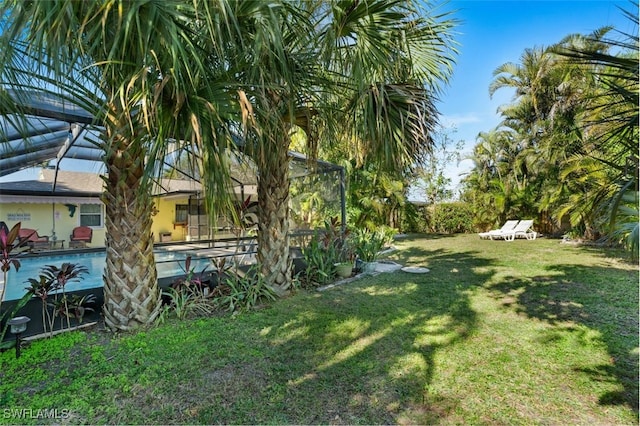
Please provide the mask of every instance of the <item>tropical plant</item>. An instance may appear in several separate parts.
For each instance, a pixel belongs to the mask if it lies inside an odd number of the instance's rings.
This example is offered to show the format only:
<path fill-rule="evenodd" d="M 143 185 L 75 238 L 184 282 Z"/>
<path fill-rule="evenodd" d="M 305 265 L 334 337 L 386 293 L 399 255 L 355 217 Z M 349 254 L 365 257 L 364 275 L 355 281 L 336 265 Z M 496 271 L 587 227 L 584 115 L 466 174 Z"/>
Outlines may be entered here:
<path fill-rule="evenodd" d="M 9 322 L 3 320 L 6 318 L 11 318 L 15 317 L 20 310 L 32 299 L 33 293 L 27 292 L 22 298 L 18 300 L 10 311 L 3 312 L 0 316 L 0 324 L 4 322 L 4 326 L 2 328 L 0 332 L 0 349 L 5 349 L 9 348 L 13 346 L 14 342 L 5 342 L 3 341 L 7 331 L 9 328 Z"/>
<path fill-rule="evenodd" d="M 356 229 L 352 234 L 352 238 L 357 258 L 364 262 L 374 262 L 378 257 L 381 250 L 390 243 L 393 230 L 382 227 L 373 231 L 363 228 Z"/>
<path fill-rule="evenodd" d="M 253 267 L 248 272 L 241 272 L 237 270 L 235 274 L 231 274 L 225 281 L 226 290 L 220 291 L 219 296 L 215 299 L 218 306 L 235 313 L 252 309 L 258 305 L 263 300 L 271 301 L 276 300 L 276 294 L 266 282 L 257 269 L 257 267 Z"/>
<path fill-rule="evenodd" d="M 216 301 L 213 297 L 213 293 L 208 291 L 208 287 L 184 287 L 178 288 L 171 287 L 162 293 L 166 297 L 167 303 L 167 310 L 164 312 L 173 312 L 178 319 L 182 320 L 193 317 L 199 317 L 208 316 L 212 314 L 216 311 L 217 307 Z M 164 315 L 159 321 L 164 322 Z"/>
<path fill-rule="evenodd" d="M 337 254 L 332 245 L 327 245 L 325 241 L 317 231 L 309 242 L 302 249 L 302 254 L 305 266 L 303 274 L 304 282 L 309 285 L 319 285 L 326 284 L 332 280 L 336 262 L 338 262 Z"/>
<path fill-rule="evenodd" d="M 324 223 L 324 229 L 316 230 L 313 236 L 309 241 L 302 249 L 303 260 L 306 266 L 304 273 L 304 280 L 307 284 L 312 285 L 325 284 L 333 280 L 335 276 L 337 264 L 353 264 L 355 260 L 355 253 L 350 236 L 350 231 L 342 226 L 336 217 L 332 218 L 326 219 Z"/>
<path fill-rule="evenodd" d="M 212 277 L 213 280 L 212 285 L 217 285 L 223 282 L 223 278 L 226 273 L 234 266 L 234 263 L 228 261 L 228 257 L 218 257 L 216 258 L 212 258 L 211 261 L 213 266 Z"/>
<path fill-rule="evenodd" d="M 569 64 L 590 69 L 599 85 L 586 96 L 587 103 L 579 130 L 589 142 L 591 149 L 574 158 L 574 162 L 590 164 L 595 160 L 599 167 L 589 170 L 589 175 L 600 174 L 603 168 L 611 171 L 590 194 L 592 210 L 604 213 L 608 219 L 603 229 L 611 240 L 624 243 L 634 255 L 638 256 L 638 207 L 639 193 L 638 129 L 640 117 L 639 98 L 640 61 L 639 56 L 640 49 L 638 33 L 617 32 L 620 39 L 605 36 L 610 33 L 604 30 L 601 34 L 592 34 L 586 37 L 571 36 L 557 47 L 557 53 L 568 60 Z M 622 11 L 637 31 L 639 20 L 636 11 Z M 631 2 L 636 10 L 637 2 Z"/>
<path fill-rule="evenodd" d="M 582 237 L 594 240 L 604 236 L 615 242 L 624 242 L 632 249 L 637 246 L 636 214 L 638 195 L 638 35 L 620 33 L 622 41 L 612 39 L 613 28 L 603 27 L 587 35 L 571 34 L 553 46 L 525 50 L 519 64 L 507 63 L 497 68 L 490 89 L 491 93 L 506 87 L 516 89 L 513 103 L 500 107 L 503 118 L 500 128 L 479 135 L 474 152 L 475 167 L 465 179 L 465 200 L 473 203 L 476 224 L 483 228 L 502 221 L 508 217 L 531 217 L 537 214 L 547 223 L 549 233 L 564 225 L 582 231 Z M 632 24 L 637 28 L 637 13 L 625 12 Z"/>
<path fill-rule="evenodd" d="M 384 225 L 391 226 L 396 226 L 400 209 L 406 204 L 407 179 L 394 172 L 381 171 L 373 164 L 358 166 L 352 165 L 349 175 L 349 184 L 347 213 L 348 223 L 354 227 L 360 227 L 373 228 Z"/>
<path fill-rule="evenodd" d="M 27 282 L 31 286 L 26 288 L 29 293 L 41 300 L 42 304 L 42 316 L 44 331 L 49 327 L 49 332 L 53 333 L 55 318 L 58 316 L 67 320 L 67 328 L 71 328 L 70 320 L 72 317 L 81 320 L 86 310 L 94 310 L 91 308 L 82 306 L 85 303 L 94 303 L 96 297 L 91 295 L 78 299 L 77 296 L 69 297 L 66 293 L 66 285 L 71 282 L 76 282 L 82 279 L 83 275 L 88 272 L 87 268 L 78 264 L 64 263 L 59 267 L 52 265 L 47 265 L 41 269 L 40 275 L 37 279 L 29 278 Z M 49 312 L 48 307 L 53 307 L 52 312 Z M 52 294 L 53 300 L 49 299 Z M 73 305 L 69 305 L 70 301 Z"/>
<path fill-rule="evenodd" d="M 68 263 L 64 263 L 59 267 L 52 265 L 47 265 L 41 269 L 38 278 L 30 278 L 26 281 L 29 285 L 26 289 L 28 294 L 41 300 L 42 323 L 45 334 L 49 330 L 50 336 L 53 334 L 56 316 L 62 318 L 60 325 L 64 326 L 64 320 L 66 317 L 67 328 L 71 328 L 71 317 L 81 323 L 86 312 L 94 311 L 95 295 L 89 294 L 84 296 L 72 295 L 67 294 L 65 288 L 68 283 L 80 281 L 88 270 L 83 265 Z"/>
<path fill-rule="evenodd" d="M 341 170 L 325 171 L 318 171 L 319 172 L 301 177 L 292 177 L 290 190 L 291 204 L 291 214 L 292 228 L 304 229 L 315 229 L 324 225 L 324 220 L 328 217 L 335 217 L 341 215 L 341 174 L 345 172 Z M 296 229 L 291 229 L 294 233 Z"/>
<path fill-rule="evenodd" d="M 178 319 L 186 319 L 191 310 L 192 302 L 192 294 L 187 291 L 182 291 L 172 287 L 162 293 L 168 298 L 168 303 L 167 305 L 168 309 L 174 313 Z"/>
<path fill-rule="evenodd" d="M 611 207 L 610 239 L 616 242 L 623 243 L 631 252 L 634 256 L 638 257 L 639 249 L 639 243 L 640 213 L 638 208 L 639 202 L 638 191 L 619 191 L 618 198 Z"/>
<path fill-rule="evenodd" d="M 347 233 L 343 238 L 337 241 L 338 247 L 336 251 L 336 263 L 342 263 L 353 264 L 355 260 L 356 254 L 350 237 Z"/>
<path fill-rule="evenodd" d="M 18 256 L 24 251 L 26 240 L 21 242 L 19 239 L 19 233 L 21 226 L 21 222 L 18 222 L 7 232 L 6 226 L 0 226 L 0 269 L 3 274 L 3 284 L 0 290 L 0 312 L 2 312 L 1 308 L 6 290 L 7 276 L 12 266 L 18 271 L 21 265 Z M 0 315 L 0 321 L 2 318 Z"/>
<path fill-rule="evenodd" d="M 48 299 L 51 292 L 54 291 L 54 281 L 51 277 L 41 274 L 40 274 L 38 278 L 30 278 L 26 281 L 31 285 L 26 288 L 27 292 L 35 297 L 39 298 L 41 302 L 41 309 L 43 329 L 46 334 L 47 331 L 47 326 L 48 324 L 50 333 L 53 333 L 53 320 L 51 314 L 48 309 Z"/>
<path fill-rule="evenodd" d="M 207 273 L 208 265 L 198 272 L 191 266 L 192 256 L 188 255 L 184 261 L 184 265 L 178 264 L 184 273 L 182 277 L 175 279 L 169 288 L 162 292 L 169 311 L 174 312 L 178 319 L 184 319 L 194 316 L 207 316 L 212 314 L 216 310 L 213 289 L 222 282 L 222 277 L 224 273 L 226 264 L 225 257 L 214 262 L 214 269 L 213 273 L 216 278 L 215 282 L 212 281 L 212 273 Z M 164 318 L 160 319 L 161 323 Z"/>
<path fill-rule="evenodd" d="M 64 294 L 60 299 L 55 299 L 50 305 L 53 309 L 53 316 L 66 317 L 68 322 L 70 318 L 77 319 L 78 323 L 82 323 L 85 313 L 95 311 L 90 305 L 95 304 L 96 300 L 95 295 L 91 294 L 80 296 L 75 294 L 73 295 Z"/>
<path fill-rule="evenodd" d="M 0 269 L 3 274 L 3 280 L 0 292 L 0 324 L 3 323 L 4 319 L 13 317 L 19 309 L 23 307 L 31 297 L 31 293 L 27 293 L 24 297 L 20 299 L 11 312 L 7 311 L 2 311 L 2 304 L 5 295 L 8 272 L 14 267 L 17 272 L 21 266 L 19 256 L 27 249 L 25 240 L 20 241 L 19 236 L 19 231 L 21 227 L 21 222 L 16 223 L 9 231 L 3 221 L 4 226 L 0 226 Z M 6 322 L 0 334 L 0 343 L 3 340 L 7 330 L 8 324 Z"/>
<path fill-rule="evenodd" d="M 1 111 L 15 114 L 11 118 L 16 127 L 29 134 L 28 120 L 20 118 L 30 113 L 44 114 L 31 108 L 34 97 L 54 98 L 88 113 L 71 119 L 100 136 L 86 135 L 103 151 L 106 170 L 104 195 L 107 256 L 104 278 L 105 322 L 110 328 L 126 330 L 151 322 L 160 310 L 160 293 L 157 282 L 151 231 L 151 178 L 162 172 L 156 165 L 168 148 L 189 143 L 194 145 L 192 152 L 202 152 L 207 146 L 202 176 L 211 198 L 219 196 L 218 206 L 230 205 L 226 183 L 228 171 L 222 151 L 228 139 L 218 117 L 232 108 L 234 91 L 218 86 L 221 73 L 230 81 L 225 68 L 234 60 L 223 53 L 230 37 L 240 29 L 233 19 L 242 6 L 233 2 L 142 1 L 82 2 L 63 0 L 44 2 L 3 1 L 0 10 L 3 17 L 0 70 L 4 87 L 13 91 L 0 90 Z"/>
<path fill-rule="evenodd" d="M 186 290 L 196 289 L 204 292 L 204 289 L 210 287 L 210 275 L 205 274 L 208 268 L 208 264 L 199 272 L 195 271 L 195 267 L 191 268 L 192 256 L 188 254 L 184 261 L 184 265 L 178 263 L 185 276 L 175 279 L 171 286 L 171 287 L 177 290 L 188 289 Z"/>
<path fill-rule="evenodd" d="M 252 131 L 247 140 L 246 150 L 258 168 L 258 199 L 259 205 L 258 258 L 265 281 L 279 294 L 285 293 L 291 286 L 289 251 L 289 199 L 288 152 L 293 131 L 298 127 L 306 133 L 306 152 L 311 159 L 316 158 L 319 145 L 340 143 L 349 146 L 349 155 L 360 164 L 371 163 L 386 171 L 408 170 L 431 144 L 430 134 L 436 115 L 434 101 L 439 85 L 450 75 L 453 52 L 450 31 L 455 23 L 445 15 L 435 15 L 417 3 L 380 0 L 350 2 L 317 0 L 285 3 L 279 8 L 271 7 L 246 33 L 251 35 L 243 55 L 249 60 L 238 77 L 245 83 L 248 104 L 242 104 Z"/>

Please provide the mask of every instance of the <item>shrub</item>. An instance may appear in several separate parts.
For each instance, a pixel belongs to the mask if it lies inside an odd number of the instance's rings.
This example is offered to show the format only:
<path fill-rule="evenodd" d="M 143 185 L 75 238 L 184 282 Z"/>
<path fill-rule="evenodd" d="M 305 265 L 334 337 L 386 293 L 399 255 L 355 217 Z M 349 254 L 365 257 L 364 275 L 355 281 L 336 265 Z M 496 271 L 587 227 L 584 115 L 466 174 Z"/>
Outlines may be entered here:
<path fill-rule="evenodd" d="M 471 206 L 465 203 L 459 202 L 452 202 L 439 204 L 433 207 L 429 220 L 429 225 L 431 232 L 444 233 L 466 233 L 473 232 L 473 222 L 474 218 Z"/>
<path fill-rule="evenodd" d="M 429 232 L 428 223 L 428 215 L 426 206 L 413 204 L 414 203 L 407 202 L 404 207 L 402 213 L 401 231 L 411 233 L 425 233 Z"/>
<path fill-rule="evenodd" d="M 220 307 L 232 312 L 251 310 L 263 301 L 275 301 L 277 296 L 274 290 L 267 286 L 266 281 L 255 266 L 245 273 L 237 269 L 234 274 L 230 275 L 225 281 L 225 283 L 216 287 L 216 302 Z"/>
<path fill-rule="evenodd" d="M 375 261 L 379 252 L 387 245 L 391 242 L 395 231 L 393 228 L 381 226 L 373 232 L 366 229 L 358 229 L 353 232 L 351 237 L 353 242 L 352 244 L 359 259 L 365 262 L 370 262 Z"/>
<path fill-rule="evenodd" d="M 313 286 L 326 284 L 334 280 L 335 274 L 335 263 L 350 262 L 354 261 L 355 254 L 351 242 L 349 235 L 349 231 L 343 232 L 340 224 L 337 218 L 332 218 L 325 221 L 324 230 L 315 233 L 307 245 L 302 248 L 302 253 L 306 266 L 305 270 L 301 278 L 308 285 Z"/>

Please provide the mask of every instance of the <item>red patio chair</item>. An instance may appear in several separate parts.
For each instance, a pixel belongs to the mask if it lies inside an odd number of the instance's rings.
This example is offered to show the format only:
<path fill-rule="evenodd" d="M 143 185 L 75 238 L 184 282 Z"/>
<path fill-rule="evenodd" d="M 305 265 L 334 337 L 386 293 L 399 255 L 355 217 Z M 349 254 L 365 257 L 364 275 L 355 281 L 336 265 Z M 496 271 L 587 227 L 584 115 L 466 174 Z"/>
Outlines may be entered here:
<path fill-rule="evenodd" d="M 81 226 L 74 228 L 70 237 L 70 246 L 74 246 L 79 247 L 77 246 L 86 247 L 86 243 L 91 243 L 92 239 L 92 235 L 93 229 L 87 226 Z"/>
<path fill-rule="evenodd" d="M 27 228 L 20 228 L 18 236 L 21 245 L 26 243 L 31 249 L 38 248 L 49 248 L 49 236 L 42 236 L 38 235 L 37 231 L 33 229 Z"/>

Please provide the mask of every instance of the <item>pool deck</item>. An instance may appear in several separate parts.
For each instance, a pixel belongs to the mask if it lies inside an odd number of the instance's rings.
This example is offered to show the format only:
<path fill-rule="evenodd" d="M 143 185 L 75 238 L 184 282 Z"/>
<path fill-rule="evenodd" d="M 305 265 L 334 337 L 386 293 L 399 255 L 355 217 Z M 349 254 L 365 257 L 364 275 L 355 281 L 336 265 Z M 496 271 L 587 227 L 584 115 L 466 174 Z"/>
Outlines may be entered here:
<path fill-rule="evenodd" d="M 156 245 L 156 247 L 162 247 L 162 250 L 173 252 L 179 252 L 194 256 L 194 257 L 215 259 L 218 258 L 234 258 L 237 263 L 245 265 L 255 263 L 256 259 L 255 254 L 256 245 L 255 242 L 242 245 L 238 245 L 234 244 L 230 245 L 218 242 L 214 244 L 199 242 L 185 242 L 184 244 Z"/>
<path fill-rule="evenodd" d="M 256 259 L 255 252 L 257 245 L 255 238 L 246 238 L 241 240 L 233 239 L 186 241 L 158 242 L 154 244 L 154 250 L 157 249 L 170 252 L 183 253 L 194 257 L 215 259 L 216 258 L 235 258 L 238 263 L 245 265 L 255 263 Z M 24 254 L 25 257 L 32 257 L 72 254 L 76 254 L 105 251 L 105 247 L 75 247 L 71 248 L 67 247 L 54 247 L 32 249 Z M 2 279 L 0 276 L 0 287 Z"/>

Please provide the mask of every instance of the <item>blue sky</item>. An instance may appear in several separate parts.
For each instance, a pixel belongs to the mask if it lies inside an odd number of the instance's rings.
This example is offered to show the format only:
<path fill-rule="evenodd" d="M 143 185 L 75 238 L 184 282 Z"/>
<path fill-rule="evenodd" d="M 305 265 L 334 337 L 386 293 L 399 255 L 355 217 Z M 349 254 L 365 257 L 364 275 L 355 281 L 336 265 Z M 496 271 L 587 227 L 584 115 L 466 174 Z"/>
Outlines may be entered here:
<path fill-rule="evenodd" d="M 575 33 L 587 34 L 603 26 L 613 26 L 624 32 L 638 32 L 618 7 L 632 11 L 634 7 L 629 1 L 611 1 L 607 0 L 589 1 L 515 1 L 511 0 L 495 1 L 454 0 L 439 7 L 445 10 L 456 10 L 454 16 L 461 22 L 457 29 L 457 38 L 459 54 L 450 86 L 445 90 L 438 108 L 442 115 L 441 122 L 444 126 L 454 125 L 457 130 L 453 135 L 454 141 L 465 140 L 464 152 L 471 152 L 477 133 L 493 129 L 501 121 L 496 111 L 499 106 L 511 101 L 513 92 L 503 88 L 495 93 L 492 100 L 489 96 L 488 87 L 493 78 L 492 73 L 500 65 L 507 62 L 518 62 L 523 50 L 536 46 L 548 46 L 559 41 L 567 35 Z M 450 167 L 447 173 L 456 185 L 460 179 L 458 175 L 469 170 L 470 161 L 463 161 L 456 167 Z"/>

